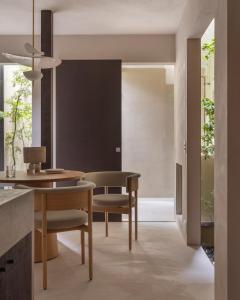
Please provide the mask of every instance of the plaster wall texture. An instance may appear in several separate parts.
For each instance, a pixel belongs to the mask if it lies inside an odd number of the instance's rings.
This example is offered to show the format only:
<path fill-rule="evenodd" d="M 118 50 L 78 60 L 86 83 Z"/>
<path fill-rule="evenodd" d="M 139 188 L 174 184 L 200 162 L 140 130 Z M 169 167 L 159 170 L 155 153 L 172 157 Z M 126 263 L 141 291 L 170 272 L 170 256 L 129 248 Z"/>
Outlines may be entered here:
<path fill-rule="evenodd" d="M 183 207 L 182 228 L 185 235 L 192 225 L 188 223 L 188 203 L 194 201 L 195 195 L 193 190 L 191 195 L 187 193 L 187 168 L 188 156 L 194 153 L 184 153 L 183 145 L 187 138 L 187 130 L 191 124 L 187 124 L 187 84 L 186 71 L 187 53 L 186 47 L 188 38 L 200 38 L 214 17 L 216 21 L 215 94 L 216 111 L 215 152 L 215 180 L 214 187 L 215 211 L 215 300 L 239 300 L 240 288 L 238 280 L 240 276 L 240 263 L 239 259 L 240 241 L 236 237 L 240 223 L 239 213 L 240 209 L 240 204 L 238 200 L 239 190 L 239 178 L 240 162 L 239 158 L 240 142 L 236 137 L 240 123 L 239 112 L 240 108 L 239 97 L 239 72 L 240 60 L 239 56 L 240 44 L 236 37 L 240 35 L 240 2 L 233 0 L 193 0 L 188 2 L 176 40 L 177 47 L 176 54 L 176 96 L 175 123 L 176 133 L 175 137 L 176 147 L 176 162 L 183 164 Z M 197 169 L 195 178 L 199 177 Z"/>
<path fill-rule="evenodd" d="M 175 35 L 54 35 L 54 54 L 62 59 L 120 59 L 124 62 L 144 62 L 175 63 Z M 20 54 L 24 54 L 24 42 L 31 42 L 31 36 L 25 35 L 0 35 L 0 52 L 15 52 Z M 35 42 L 37 47 L 39 47 L 40 41 L 40 37 L 36 35 Z M 8 61 L 0 55 L 0 63 Z"/>
<path fill-rule="evenodd" d="M 140 197 L 157 197 L 171 198 L 175 197 L 175 177 L 174 154 L 174 91 L 173 84 L 166 84 L 166 72 L 164 68 L 158 69 L 123 69 L 122 119 L 122 162 L 124 170 L 132 170 L 141 174 L 141 180 L 139 194 Z"/>
<path fill-rule="evenodd" d="M 181 24 L 177 33 L 176 40 L 176 64 L 175 103 L 175 138 L 176 158 L 176 162 L 183 166 L 183 230 L 185 235 L 187 231 L 187 158 L 188 160 L 187 154 L 184 150 L 184 144 L 187 144 L 187 133 L 188 129 L 187 118 L 187 49 L 187 43 L 188 39 L 192 39 L 201 38 L 204 32 L 215 16 L 216 10 L 215 1 L 199 0 L 192 0 L 194 1 L 189 1 L 184 13 Z"/>

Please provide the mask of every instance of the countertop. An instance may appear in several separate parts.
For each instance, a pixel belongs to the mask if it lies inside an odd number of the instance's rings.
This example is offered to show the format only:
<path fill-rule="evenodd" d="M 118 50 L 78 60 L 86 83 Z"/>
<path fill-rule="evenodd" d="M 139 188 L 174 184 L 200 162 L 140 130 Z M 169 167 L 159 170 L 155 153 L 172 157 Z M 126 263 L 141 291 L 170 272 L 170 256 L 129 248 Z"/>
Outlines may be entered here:
<path fill-rule="evenodd" d="M 31 192 L 31 189 L 27 190 L 27 189 L 25 190 L 21 189 L 17 190 L 11 189 L 8 190 L 0 189 L 0 207 L 5 204 L 21 196 L 30 192 Z"/>
<path fill-rule="evenodd" d="M 0 257 L 4 254 L 19 241 L 23 238 L 28 234 L 33 231 L 34 227 L 34 193 L 32 189 L 26 190 L 6 190 L 0 189 Z"/>

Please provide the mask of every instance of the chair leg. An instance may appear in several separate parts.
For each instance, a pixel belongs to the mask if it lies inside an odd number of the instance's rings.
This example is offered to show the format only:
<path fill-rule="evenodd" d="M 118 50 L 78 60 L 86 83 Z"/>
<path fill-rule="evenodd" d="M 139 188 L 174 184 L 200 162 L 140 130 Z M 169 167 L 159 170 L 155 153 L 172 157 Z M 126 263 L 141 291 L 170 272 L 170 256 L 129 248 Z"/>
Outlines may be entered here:
<path fill-rule="evenodd" d="M 82 264 L 85 264 L 85 234 L 83 230 L 81 230 L 81 250 Z"/>
<path fill-rule="evenodd" d="M 108 212 L 105 212 L 105 234 L 107 238 L 108 236 Z"/>
<path fill-rule="evenodd" d="M 47 288 L 47 235 L 46 233 L 42 233 L 42 255 L 43 271 L 43 289 L 46 290 Z"/>
<path fill-rule="evenodd" d="M 92 231 L 91 229 L 88 233 L 88 248 L 89 254 L 88 252 L 89 256 L 89 279 L 92 280 L 93 278 L 93 255 L 92 251 L 93 253 L 92 246 Z"/>
<path fill-rule="evenodd" d="M 131 252 L 132 248 L 132 208 L 130 208 L 129 211 L 129 249 Z"/>
<path fill-rule="evenodd" d="M 138 205 L 137 192 L 135 192 L 135 239 L 137 242 L 138 238 Z"/>

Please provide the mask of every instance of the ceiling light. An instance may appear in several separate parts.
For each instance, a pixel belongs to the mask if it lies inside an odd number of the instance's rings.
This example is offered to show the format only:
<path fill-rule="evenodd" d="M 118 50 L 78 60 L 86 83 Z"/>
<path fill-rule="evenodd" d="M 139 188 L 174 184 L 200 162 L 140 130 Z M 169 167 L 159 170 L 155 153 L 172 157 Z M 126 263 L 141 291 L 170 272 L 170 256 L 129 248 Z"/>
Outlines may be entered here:
<path fill-rule="evenodd" d="M 28 43 L 24 44 L 26 55 L 20 55 L 12 53 L 2 53 L 2 55 L 12 62 L 29 67 L 33 67 L 31 71 L 27 71 L 23 73 L 26 78 L 32 81 L 40 79 L 44 76 L 41 72 L 41 69 L 49 69 L 54 68 L 60 65 L 62 61 L 58 58 L 54 57 L 49 57 L 44 55 L 44 52 L 40 51 L 34 47 L 35 43 L 35 0 L 33 0 L 32 5 L 33 3 L 32 20 L 32 29 L 33 27 L 32 34 L 32 44 Z"/>

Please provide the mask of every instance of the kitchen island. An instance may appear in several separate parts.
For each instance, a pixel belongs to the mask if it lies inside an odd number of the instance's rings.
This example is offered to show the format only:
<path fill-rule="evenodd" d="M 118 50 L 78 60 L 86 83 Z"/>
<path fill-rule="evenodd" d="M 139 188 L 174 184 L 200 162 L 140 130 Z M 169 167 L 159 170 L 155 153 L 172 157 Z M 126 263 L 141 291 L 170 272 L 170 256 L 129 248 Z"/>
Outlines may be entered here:
<path fill-rule="evenodd" d="M 32 234 L 34 227 L 34 194 L 32 190 L 4 190 L 0 189 L 0 299 L 3 300 L 29 300 L 33 299 L 32 286 L 32 269 L 33 265 L 32 244 Z"/>

